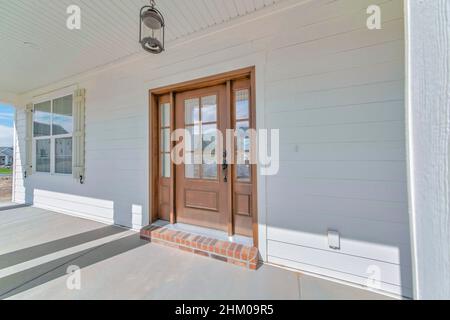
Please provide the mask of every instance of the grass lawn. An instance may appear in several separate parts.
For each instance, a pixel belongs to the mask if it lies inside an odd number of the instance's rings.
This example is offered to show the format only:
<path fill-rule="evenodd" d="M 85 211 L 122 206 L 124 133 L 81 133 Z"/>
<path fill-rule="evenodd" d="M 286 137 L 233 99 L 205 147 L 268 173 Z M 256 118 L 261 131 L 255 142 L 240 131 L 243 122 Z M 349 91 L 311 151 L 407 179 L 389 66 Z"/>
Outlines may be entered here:
<path fill-rule="evenodd" d="M 2 168 L 0 168 L 0 174 L 12 174 L 12 169 Z"/>

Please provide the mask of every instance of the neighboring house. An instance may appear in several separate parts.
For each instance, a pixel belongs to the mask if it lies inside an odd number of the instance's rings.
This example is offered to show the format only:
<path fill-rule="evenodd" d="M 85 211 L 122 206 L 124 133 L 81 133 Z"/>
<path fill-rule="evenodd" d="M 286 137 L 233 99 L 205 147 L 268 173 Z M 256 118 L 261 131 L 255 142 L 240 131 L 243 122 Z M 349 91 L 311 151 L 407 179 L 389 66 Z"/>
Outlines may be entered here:
<path fill-rule="evenodd" d="M 445 50 L 429 32 L 448 36 L 448 19 L 437 18 L 448 6 L 445 1 L 411 1 L 406 11 L 402 1 L 349 0 L 279 1 L 219 1 L 196 2 L 196 9 L 188 10 L 158 2 L 167 24 L 166 52 L 153 56 L 143 51 L 136 42 L 138 22 L 133 20 L 140 8 L 136 5 L 97 0 L 88 7 L 98 8 L 96 15 L 83 14 L 82 30 L 67 30 L 51 24 L 60 21 L 60 9 L 47 5 L 33 9 L 33 16 L 9 15 L 9 26 L 22 30 L 54 30 L 55 36 L 37 33 L 32 37 L 44 50 L 17 50 L 21 55 L 3 55 L 0 68 L 11 85 L 8 91 L 18 93 L 15 147 L 20 155 L 16 162 L 14 201 L 107 223 L 140 229 L 158 220 L 212 229 L 233 241 L 241 237 L 254 242 L 264 263 L 321 275 L 365 286 L 375 282 L 378 290 L 406 297 L 450 297 L 450 267 L 440 255 L 448 254 L 447 193 L 446 131 L 436 129 L 449 118 L 444 107 L 437 112 L 432 108 L 445 106 L 447 86 L 434 96 L 427 91 L 449 82 L 444 73 L 448 68 L 433 68 L 438 63 L 448 61 Z M 174 165 L 170 160 L 170 133 L 179 127 L 194 131 L 211 127 L 223 130 L 241 126 L 262 129 L 279 129 L 279 172 L 265 176 L 260 166 Z M 366 25 L 367 7 L 378 4 L 382 13 L 381 30 L 370 30 Z M 13 72 L 8 69 L 13 60 L 27 72 Z M 34 10 L 45 10 L 45 15 L 56 18 L 44 20 Z M 14 12 L 17 1 L 4 3 Z M 435 55 L 426 50 L 441 50 Z M 442 232 L 432 232 L 438 225 Z"/>
<path fill-rule="evenodd" d="M 7 167 L 12 166 L 13 162 L 13 154 L 14 156 L 13 148 L 11 147 L 0 147 L 0 167 Z"/>

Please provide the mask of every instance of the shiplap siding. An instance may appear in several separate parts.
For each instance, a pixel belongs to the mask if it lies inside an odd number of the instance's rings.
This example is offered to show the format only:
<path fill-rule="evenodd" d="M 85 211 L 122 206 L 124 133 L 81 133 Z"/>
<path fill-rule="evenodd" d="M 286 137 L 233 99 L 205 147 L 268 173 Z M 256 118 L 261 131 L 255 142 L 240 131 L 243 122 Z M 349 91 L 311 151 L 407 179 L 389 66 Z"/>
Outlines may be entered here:
<path fill-rule="evenodd" d="M 40 91 L 45 92 L 77 81 L 86 91 L 86 184 L 80 185 L 70 178 L 34 175 L 22 183 L 20 161 L 16 163 L 16 200 L 32 202 L 37 206 L 138 228 L 148 222 L 148 89 L 248 66 L 256 65 L 258 128 L 280 129 L 280 170 L 278 175 L 260 178 L 266 189 L 259 194 L 262 248 L 264 261 L 365 285 L 371 266 L 377 266 L 381 273 L 381 289 L 404 296 L 411 296 L 411 264 L 407 206 L 404 103 L 404 49 L 403 8 L 401 0 L 349 0 L 331 1 L 315 0 L 296 5 L 294 0 L 287 9 L 214 34 L 176 48 L 158 56 L 150 56 L 90 75 L 55 84 Z M 366 27 L 366 8 L 372 4 L 380 4 L 383 16 L 382 30 L 369 31 Z M 328 247 L 327 232 L 330 228 L 341 233 L 341 250 L 332 250 Z M 24 113 L 19 109 L 17 122 L 18 146 L 23 145 Z M 24 101 L 40 92 L 36 91 L 23 97 Z M 24 157 L 19 150 L 17 160 Z"/>
<path fill-rule="evenodd" d="M 299 16 L 300 26 L 287 35 L 280 36 L 268 53 L 266 72 L 266 124 L 268 128 L 280 128 L 281 162 L 279 175 L 267 178 L 267 215 L 268 260 L 274 263 L 359 283 L 365 285 L 372 266 L 380 268 L 381 289 L 411 297 L 411 263 L 407 205 L 404 109 L 404 38 L 402 1 L 380 1 L 383 22 L 381 30 L 371 31 L 364 27 L 366 16 L 359 9 L 367 7 L 368 2 L 363 1 L 347 9 L 341 16 L 327 17 L 339 11 L 337 3 L 313 9 Z M 338 230 L 341 235 L 341 249 L 337 251 L 328 247 L 327 230 Z"/>

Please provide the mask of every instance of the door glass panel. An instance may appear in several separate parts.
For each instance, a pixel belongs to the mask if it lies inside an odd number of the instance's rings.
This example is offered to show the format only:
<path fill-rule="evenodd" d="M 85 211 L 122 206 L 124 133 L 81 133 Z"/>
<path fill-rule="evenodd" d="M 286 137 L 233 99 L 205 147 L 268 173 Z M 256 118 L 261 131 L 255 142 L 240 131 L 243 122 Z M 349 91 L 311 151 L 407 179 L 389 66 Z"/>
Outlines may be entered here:
<path fill-rule="evenodd" d="M 171 174 L 171 158 L 169 153 L 164 153 L 162 154 L 161 155 L 161 166 L 162 174 L 161 172 L 162 177 L 166 178 L 170 178 Z"/>
<path fill-rule="evenodd" d="M 203 156 L 207 158 L 205 159 L 204 159 L 203 163 L 210 164 L 214 163 L 213 162 L 217 164 L 216 154 L 217 140 L 217 128 L 216 124 L 208 124 L 210 125 L 205 125 L 201 128 L 203 128 L 202 137 L 202 146 Z"/>
<path fill-rule="evenodd" d="M 170 156 L 171 148 L 171 116 L 170 103 L 165 103 L 160 105 L 160 163 L 161 177 L 166 178 L 171 178 L 171 154 Z"/>
<path fill-rule="evenodd" d="M 236 145 L 238 153 L 239 152 L 249 152 L 250 150 L 250 139 L 248 129 L 249 131 L 249 122 L 247 121 L 240 121 L 242 122 L 237 122 L 236 126 L 237 134 L 237 141 Z"/>
<path fill-rule="evenodd" d="M 185 152 L 184 162 L 189 165 L 191 164 L 195 164 L 200 165 L 202 164 L 202 157 L 201 153 L 195 152 Z"/>
<path fill-rule="evenodd" d="M 216 164 L 203 164 L 202 167 L 202 173 L 203 179 L 207 179 L 216 180 L 218 175 L 217 168 L 218 170 L 218 165 Z"/>
<path fill-rule="evenodd" d="M 196 124 L 200 122 L 200 111 L 199 100 L 200 99 L 196 98 L 195 99 L 191 99 L 185 100 L 185 124 L 188 125 Z"/>
<path fill-rule="evenodd" d="M 165 103 L 160 106 L 161 122 L 161 127 L 170 127 L 170 105 L 169 103 Z"/>
<path fill-rule="evenodd" d="M 236 126 L 237 130 L 244 132 L 242 133 L 247 133 L 248 129 L 250 128 L 249 121 L 240 121 L 236 123 Z"/>
<path fill-rule="evenodd" d="M 73 129 L 73 121 L 72 112 L 73 100 L 72 95 L 64 97 L 53 100 L 53 111 L 52 130 L 52 135 L 68 134 L 72 133 Z"/>
<path fill-rule="evenodd" d="M 50 139 L 47 139 L 43 140 L 36 140 L 36 172 L 41 172 L 50 173 Z"/>
<path fill-rule="evenodd" d="M 202 106 L 201 113 L 202 117 L 201 119 L 202 123 L 216 122 L 217 120 L 217 98 L 214 94 L 213 96 L 202 97 Z"/>
<path fill-rule="evenodd" d="M 250 180 L 250 165 L 237 165 L 237 179 L 240 181 L 245 181 L 249 182 Z"/>
<path fill-rule="evenodd" d="M 243 89 L 245 90 L 240 90 L 236 91 L 235 95 L 236 103 L 236 120 L 249 119 L 249 90 L 247 89 Z"/>
<path fill-rule="evenodd" d="M 199 124 L 194 126 L 185 127 L 190 135 L 191 143 L 193 145 L 189 146 L 187 143 L 185 147 L 186 148 L 185 157 L 185 177 L 191 179 L 200 179 L 201 177 L 202 152 L 201 136 L 200 132 L 200 128 Z"/>
<path fill-rule="evenodd" d="M 33 122 L 34 132 L 34 137 L 51 136 L 51 101 L 44 102 L 34 105 L 34 118 Z"/>
<path fill-rule="evenodd" d="M 200 174 L 200 169 L 201 165 L 198 165 L 192 164 L 190 165 L 185 165 L 185 177 L 187 178 L 194 179 L 198 179 L 201 177 Z"/>
<path fill-rule="evenodd" d="M 186 145 L 186 155 L 185 174 L 186 178 L 195 179 L 217 179 L 218 175 L 218 169 L 216 149 L 217 147 L 217 95 L 212 95 L 199 98 L 185 100 L 185 127 L 190 135 L 192 146 Z"/>
<path fill-rule="evenodd" d="M 186 142 L 185 147 L 186 151 L 191 152 L 195 151 L 200 152 L 201 152 L 201 140 L 200 127 L 199 125 L 195 125 L 193 126 L 188 126 L 185 128 L 190 139 L 190 144 Z"/>
<path fill-rule="evenodd" d="M 235 124 L 236 132 L 236 163 L 237 161 L 236 170 L 236 177 L 238 181 L 247 182 L 251 182 L 251 171 L 250 160 L 251 142 L 249 128 L 250 130 L 250 91 L 248 88 L 235 91 L 235 110 L 236 120 Z"/>
<path fill-rule="evenodd" d="M 72 174 L 72 138 L 59 138 L 55 140 L 55 173 L 62 174 Z"/>
<path fill-rule="evenodd" d="M 170 152 L 170 129 L 168 128 L 161 130 L 161 151 L 164 152 Z"/>
<path fill-rule="evenodd" d="M 216 149 L 217 147 L 217 125 L 215 124 L 203 125 L 202 139 L 203 151 L 203 156 L 202 175 L 203 179 L 217 179 L 218 175 L 218 165 Z"/>

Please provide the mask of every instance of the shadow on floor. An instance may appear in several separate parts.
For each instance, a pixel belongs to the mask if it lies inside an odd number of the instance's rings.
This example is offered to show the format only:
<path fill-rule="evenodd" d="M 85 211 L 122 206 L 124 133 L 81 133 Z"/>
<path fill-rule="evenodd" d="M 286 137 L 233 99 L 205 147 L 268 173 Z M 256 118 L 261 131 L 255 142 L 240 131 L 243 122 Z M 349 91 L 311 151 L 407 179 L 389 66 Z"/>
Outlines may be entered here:
<path fill-rule="evenodd" d="M 4 204 L 0 204 L 0 211 L 4 211 L 16 209 L 27 207 L 30 207 L 30 205 L 26 204 L 13 204 L 8 203 Z"/>
<path fill-rule="evenodd" d="M 78 234 L 49 242 L 8 253 L 0 255 L 0 269 L 2 269 L 28 261 L 66 249 L 113 235 L 125 232 L 127 231 L 125 229 L 114 226 L 108 226 Z"/>
<path fill-rule="evenodd" d="M 70 266 L 75 266 L 82 269 L 102 261 L 127 252 L 137 248 L 148 244 L 148 242 L 140 239 L 139 233 L 125 237 L 88 249 L 66 256 L 8 276 L 0 279 L 0 299 L 5 299 L 12 296 L 38 286 L 63 276 L 67 275 L 67 268 Z"/>

